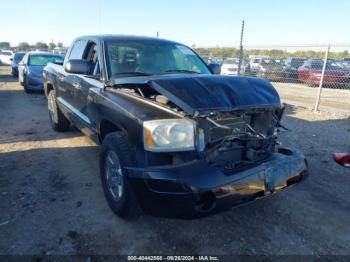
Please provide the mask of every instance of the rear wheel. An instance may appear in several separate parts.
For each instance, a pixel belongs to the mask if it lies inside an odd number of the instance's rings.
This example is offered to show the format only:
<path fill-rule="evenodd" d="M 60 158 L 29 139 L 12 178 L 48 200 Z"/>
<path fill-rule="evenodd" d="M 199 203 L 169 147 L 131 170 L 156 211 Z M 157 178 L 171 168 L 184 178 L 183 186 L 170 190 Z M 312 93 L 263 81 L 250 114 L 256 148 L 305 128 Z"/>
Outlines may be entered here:
<path fill-rule="evenodd" d="M 136 162 L 132 148 L 128 141 L 127 136 L 121 132 L 114 132 L 108 134 L 103 141 L 100 156 L 100 171 L 103 189 L 107 202 L 114 213 L 123 218 L 132 218 L 137 217 L 140 213 L 140 209 L 133 190 L 129 182 L 128 175 L 128 170 L 123 167 L 128 166 L 134 166 Z"/>
<path fill-rule="evenodd" d="M 70 122 L 63 114 L 60 110 L 57 104 L 55 90 L 51 90 L 48 95 L 48 106 L 50 122 L 53 129 L 58 132 L 63 132 L 69 130 L 70 126 Z"/>

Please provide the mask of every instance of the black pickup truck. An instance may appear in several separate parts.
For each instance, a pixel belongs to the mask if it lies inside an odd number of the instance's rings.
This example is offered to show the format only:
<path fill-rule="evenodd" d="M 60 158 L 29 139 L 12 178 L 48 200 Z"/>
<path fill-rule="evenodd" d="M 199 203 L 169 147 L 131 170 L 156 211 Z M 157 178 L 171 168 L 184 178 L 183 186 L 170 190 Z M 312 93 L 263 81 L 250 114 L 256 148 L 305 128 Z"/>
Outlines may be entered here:
<path fill-rule="evenodd" d="M 282 128 L 280 123 L 284 108 L 275 89 L 268 81 L 258 78 L 219 76 L 220 68 L 217 64 L 206 65 L 200 57 L 187 46 L 171 41 L 154 38 L 131 36 L 102 35 L 80 37 L 75 40 L 68 51 L 63 65 L 48 64 L 44 70 L 44 89 L 47 97 L 50 119 L 53 129 L 60 132 L 67 131 L 72 123 L 98 144 L 102 144 L 100 156 L 100 172 L 105 196 L 112 210 L 121 217 L 131 217 L 142 211 L 154 215 L 184 217 L 195 217 L 210 214 L 267 196 L 300 182 L 307 177 L 308 171 L 306 159 L 300 151 L 281 147 L 277 137 Z"/>

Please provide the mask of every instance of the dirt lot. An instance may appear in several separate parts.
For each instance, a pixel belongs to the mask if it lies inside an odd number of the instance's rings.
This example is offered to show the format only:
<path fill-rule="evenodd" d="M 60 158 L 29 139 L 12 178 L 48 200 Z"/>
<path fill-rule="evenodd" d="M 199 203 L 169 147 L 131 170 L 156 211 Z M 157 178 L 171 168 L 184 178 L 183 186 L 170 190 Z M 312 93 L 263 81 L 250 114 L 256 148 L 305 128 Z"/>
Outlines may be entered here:
<path fill-rule="evenodd" d="M 44 94 L 25 94 L 16 81 L 8 75 L 8 68 L 0 67 L 0 254 L 217 254 L 350 254 L 350 171 L 335 164 L 330 157 L 332 152 L 350 151 L 350 118 L 345 115 L 323 113 L 317 114 L 303 108 L 289 107 L 283 125 L 292 128 L 291 132 L 282 135 L 281 140 L 285 145 L 299 148 L 304 151 L 308 159 L 311 173 L 309 179 L 302 184 L 274 196 L 237 209 L 210 217 L 190 221 L 143 216 L 132 222 L 121 220 L 111 212 L 104 199 L 98 172 L 98 156 L 99 148 L 75 129 L 63 134 L 55 133 L 50 129 Z"/>
<path fill-rule="evenodd" d="M 286 102 L 296 106 L 301 106 L 311 110 L 315 109 L 315 105 L 318 91 L 318 87 L 309 87 L 304 84 L 298 83 L 273 83 L 283 100 Z M 350 90 L 345 90 L 329 88 L 323 88 L 321 93 L 319 109 L 324 112 L 335 115 L 336 114 L 350 115 Z"/>

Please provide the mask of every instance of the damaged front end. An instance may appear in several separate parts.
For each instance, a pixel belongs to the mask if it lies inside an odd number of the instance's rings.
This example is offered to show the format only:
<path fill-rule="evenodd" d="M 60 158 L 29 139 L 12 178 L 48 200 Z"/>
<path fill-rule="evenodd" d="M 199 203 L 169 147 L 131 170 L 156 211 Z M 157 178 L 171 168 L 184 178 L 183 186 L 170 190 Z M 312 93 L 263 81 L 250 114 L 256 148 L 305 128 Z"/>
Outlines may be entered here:
<path fill-rule="evenodd" d="M 173 150 L 149 150 L 149 145 L 145 146 L 145 162 L 143 168 L 130 168 L 134 183 L 138 185 L 145 183 L 146 187 L 139 191 L 139 200 L 146 211 L 157 215 L 182 216 L 189 213 L 202 215 L 233 207 L 271 194 L 303 180 L 308 173 L 306 160 L 302 153 L 297 150 L 281 148 L 278 139 L 278 134 L 285 129 L 280 123 L 284 110 L 277 93 L 270 83 L 261 79 L 238 77 L 192 76 L 156 77 L 138 78 L 128 82 L 118 81 L 119 87 L 132 87 L 134 94 L 175 113 L 174 123 L 188 122 L 193 124 L 193 140 L 185 141 L 184 148 Z M 144 125 L 144 143 L 157 143 L 152 137 L 153 131 Z M 154 132 L 157 136 L 175 131 L 170 128 Z M 189 129 L 175 128 L 186 135 Z M 151 204 L 156 200 L 157 206 Z"/>
<path fill-rule="evenodd" d="M 283 113 L 283 108 L 263 109 L 255 108 L 257 109 L 242 110 L 231 112 L 213 112 L 208 116 L 198 118 L 199 128 L 199 141 L 200 149 L 203 149 L 205 157 L 209 164 L 220 169 L 223 173 L 228 175 L 239 171 L 245 168 L 259 164 L 271 156 L 271 153 L 277 152 L 279 143 L 277 139 L 278 134 L 281 130 L 280 119 Z"/>

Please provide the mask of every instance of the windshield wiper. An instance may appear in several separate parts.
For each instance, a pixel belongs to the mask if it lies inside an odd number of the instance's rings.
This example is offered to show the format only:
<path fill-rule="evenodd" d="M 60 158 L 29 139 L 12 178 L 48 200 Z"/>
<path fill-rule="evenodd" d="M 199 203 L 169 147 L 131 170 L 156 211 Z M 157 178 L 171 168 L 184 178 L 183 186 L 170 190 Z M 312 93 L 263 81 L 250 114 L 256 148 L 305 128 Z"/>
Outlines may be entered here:
<path fill-rule="evenodd" d="M 129 75 L 144 76 L 148 76 L 153 75 L 145 72 L 136 71 L 132 71 L 130 72 L 121 72 L 113 74 L 113 76 L 122 75 Z"/>
<path fill-rule="evenodd" d="M 173 72 L 188 73 L 195 74 L 199 74 L 199 72 L 189 70 L 181 69 L 170 69 L 172 70 L 167 70 L 164 72 Z"/>

